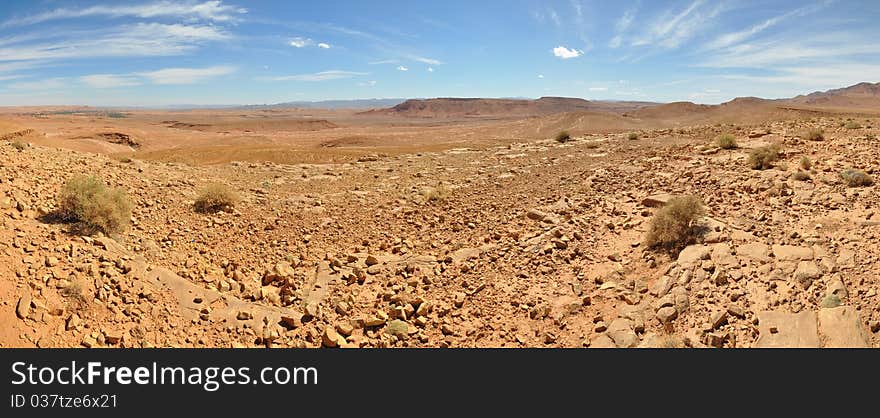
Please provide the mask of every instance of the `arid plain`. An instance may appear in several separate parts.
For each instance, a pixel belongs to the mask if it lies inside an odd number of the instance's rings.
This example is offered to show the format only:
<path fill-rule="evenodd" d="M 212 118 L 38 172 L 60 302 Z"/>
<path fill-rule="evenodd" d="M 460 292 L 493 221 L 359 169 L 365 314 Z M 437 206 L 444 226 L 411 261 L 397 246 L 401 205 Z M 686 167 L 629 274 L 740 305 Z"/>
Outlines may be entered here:
<path fill-rule="evenodd" d="M 880 84 L 865 84 L 784 100 L 745 98 L 714 106 L 687 103 L 595 102 L 554 97 L 535 100 L 437 99 L 405 102 L 392 108 L 363 110 L 257 107 L 191 110 L 60 108 L 0 108 L 0 322 L 0 347 L 876 347 L 880 342 L 880 226 L 875 183 L 880 163 Z M 131 212 L 125 228 L 111 234 L 85 234 L 57 216 L 60 189 L 73 175 L 93 175 L 130 196 Z M 701 232 L 679 246 L 653 247 L 646 241 L 661 210 L 678 196 L 694 196 L 702 202 L 698 217 L 688 224 Z M 235 204 L 213 212 L 196 210 L 199 194 L 210 184 L 221 184 L 236 194 Z M 756 155 L 765 150 L 774 155 L 756 166 Z"/>

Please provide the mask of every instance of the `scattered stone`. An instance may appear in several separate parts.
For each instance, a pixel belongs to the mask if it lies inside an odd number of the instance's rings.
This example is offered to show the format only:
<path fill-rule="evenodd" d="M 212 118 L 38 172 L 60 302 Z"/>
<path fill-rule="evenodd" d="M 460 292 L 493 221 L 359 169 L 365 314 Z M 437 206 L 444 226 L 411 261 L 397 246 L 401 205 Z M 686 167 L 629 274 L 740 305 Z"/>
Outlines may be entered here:
<path fill-rule="evenodd" d="M 675 308 L 670 306 L 666 306 L 658 310 L 656 315 L 662 324 L 666 325 L 670 323 L 677 318 L 678 312 Z"/>
<path fill-rule="evenodd" d="M 17 316 L 21 319 L 25 319 L 29 317 L 31 310 L 31 306 L 32 300 L 30 292 L 26 292 L 19 300 L 16 307 L 16 312 Z"/>
<path fill-rule="evenodd" d="M 639 339 L 637 335 L 633 330 L 631 321 L 623 318 L 617 318 L 608 326 L 608 330 L 606 332 L 618 348 L 631 348 L 639 344 Z"/>

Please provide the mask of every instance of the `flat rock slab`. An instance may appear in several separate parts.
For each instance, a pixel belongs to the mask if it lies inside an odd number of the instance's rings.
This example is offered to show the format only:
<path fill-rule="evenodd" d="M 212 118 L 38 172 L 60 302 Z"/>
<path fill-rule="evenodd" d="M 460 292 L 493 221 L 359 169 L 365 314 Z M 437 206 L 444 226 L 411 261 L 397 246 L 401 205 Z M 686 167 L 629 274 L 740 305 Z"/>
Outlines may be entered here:
<path fill-rule="evenodd" d="M 757 313 L 759 337 L 755 345 L 756 348 L 821 348 L 817 324 L 817 316 L 815 312 L 802 312 L 797 314 L 765 311 Z"/>
<path fill-rule="evenodd" d="M 818 315 L 818 329 L 824 341 L 825 348 L 870 348 L 865 330 L 861 322 L 859 313 L 853 306 L 840 306 L 833 308 L 827 308 L 819 310 Z"/>
<path fill-rule="evenodd" d="M 679 265 L 685 266 L 690 265 L 702 260 L 709 258 L 711 248 L 705 245 L 696 244 L 687 247 L 680 252 L 677 261 Z"/>
<path fill-rule="evenodd" d="M 812 248 L 786 245 L 773 245 L 772 249 L 777 261 L 800 261 L 811 260 L 815 257 Z"/>
<path fill-rule="evenodd" d="M 641 205 L 648 207 L 659 207 L 663 206 L 670 200 L 675 197 L 670 194 L 657 194 L 655 195 L 649 196 L 642 200 Z"/>

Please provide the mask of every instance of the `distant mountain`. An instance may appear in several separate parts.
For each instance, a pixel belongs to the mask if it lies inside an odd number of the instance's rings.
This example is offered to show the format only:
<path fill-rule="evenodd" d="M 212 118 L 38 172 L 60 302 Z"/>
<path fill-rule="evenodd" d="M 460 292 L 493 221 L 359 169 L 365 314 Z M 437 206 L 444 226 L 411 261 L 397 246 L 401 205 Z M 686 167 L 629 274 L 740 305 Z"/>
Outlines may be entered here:
<path fill-rule="evenodd" d="M 623 112 L 655 104 L 642 102 L 620 102 L 590 101 L 578 98 L 556 97 L 542 97 L 536 100 L 524 99 L 457 98 L 411 99 L 389 108 L 374 110 L 364 113 L 416 117 L 512 117 L 539 116 L 565 112 L 588 111 Z"/>
<path fill-rule="evenodd" d="M 301 101 L 287 102 L 269 105 L 259 105 L 243 106 L 247 108 L 297 108 L 320 109 L 368 109 L 385 108 L 397 105 L 405 101 L 407 99 L 397 98 L 390 98 L 386 99 L 364 99 L 342 100 L 310 101 Z"/>
<path fill-rule="evenodd" d="M 872 83 L 864 82 L 847 87 L 803 95 L 787 100 L 788 103 L 821 107 L 846 108 L 871 108 L 880 109 L 880 83 Z"/>

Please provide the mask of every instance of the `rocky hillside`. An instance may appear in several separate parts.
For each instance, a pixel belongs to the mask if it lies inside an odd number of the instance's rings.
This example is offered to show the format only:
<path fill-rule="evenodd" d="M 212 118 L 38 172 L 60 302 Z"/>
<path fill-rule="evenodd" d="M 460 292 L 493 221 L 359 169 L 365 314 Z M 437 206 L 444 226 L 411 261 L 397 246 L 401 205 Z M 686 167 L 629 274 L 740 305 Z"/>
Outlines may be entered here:
<path fill-rule="evenodd" d="M 513 117 L 536 116 L 548 115 L 567 112 L 588 111 L 622 112 L 652 105 L 652 103 L 634 102 L 613 102 L 589 101 L 577 98 L 551 97 L 543 97 L 535 100 L 515 99 L 455 98 L 411 99 L 390 108 L 370 111 L 364 114 L 377 114 L 412 117 L 472 117 L 476 116 Z"/>
<path fill-rule="evenodd" d="M 393 156 L 371 155 L 353 163 L 314 165 L 234 163 L 203 167 L 124 160 L 27 144 L 28 133 L 0 141 L 0 285 L 1 346 L 90 347 L 787 347 L 877 346 L 880 341 L 880 224 L 876 186 L 849 187 L 838 175 L 843 169 L 858 169 L 878 178 L 878 121 L 860 120 L 860 128 L 846 129 L 840 118 L 818 118 L 811 121 L 783 121 L 750 126 L 714 125 L 640 132 L 637 141 L 624 134 L 587 135 L 562 144 L 551 139 L 495 146 Z M 98 175 L 109 185 L 125 189 L 134 203 L 130 228 L 117 236 L 82 236 L 53 216 L 56 195 L 66 178 L 83 172 Z M 671 254 L 645 248 L 644 239 L 654 215 L 675 195 L 698 195 L 706 205 L 701 241 Z M 225 182 L 243 197 L 233 211 L 202 215 L 192 208 L 200 188 L 211 182 Z M 766 170 L 753 170 L 747 160 L 751 149 L 772 143 L 782 144 L 781 158 Z M 722 151 L 712 142 L 719 134 L 734 134 L 741 148 Z M 824 140 L 811 142 L 804 133 L 811 128 L 824 128 Z"/>

